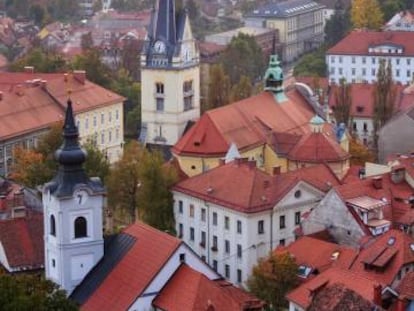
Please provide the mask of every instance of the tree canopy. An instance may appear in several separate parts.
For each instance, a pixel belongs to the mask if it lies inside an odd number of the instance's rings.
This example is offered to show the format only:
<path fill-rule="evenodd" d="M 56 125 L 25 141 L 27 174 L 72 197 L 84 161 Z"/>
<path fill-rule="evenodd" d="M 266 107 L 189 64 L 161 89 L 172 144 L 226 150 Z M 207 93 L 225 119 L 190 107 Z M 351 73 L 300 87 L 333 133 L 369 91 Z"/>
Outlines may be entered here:
<path fill-rule="evenodd" d="M 248 280 L 247 285 L 250 291 L 259 298 L 267 302 L 271 309 L 272 310 L 280 310 L 287 307 L 287 303 L 285 296 L 289 290 L 293 289 L 297 282 L 298 267 L 289 253 L 284 252 L 282 253 L 272 253 L 267 257 L 259 259 L 257 265 L 253 267 L 252 274 Z"/>
<path fill-rule="evenodd" d="M 350 124 L 350 113 L 352 105 L 351 85 L 346 83 L 345 79 L 341 79 L 339 86 L 335 91 L 335 106 L 334 113 L 335 119 L 338 124 L 344 123 L 348 128 Z"/>
<path fill-rule="evenodd" d="M 79 310 L 75 303 L 67 298 L 65 292 L 59 289 L 57 285 L 50 281 L 38 275 L 32 275 L 24 274 L 18 275 L 0 274 L 0 300 L 1 310 L 6 311 L 34 311 L 72 311 Z"/>
<path fill-rule="evenodd" d="M 378 30 L 382 27 L 384 22 L 384 18 L 383 13 L 379 4 L 377 0 L 353 0 L 351 10 L 351 18 L 352 24 L 354 28 L 364 28 L 374 30 Z"/>
<path fill-rule="evenodd" d="M 335 11 L 332 17 L 326 21 L 325 27 L 324 32 L 325 30 L 325 43 L 328 48 L 333 46 L 343 38 L 344 38 L 348 31 L 350 27 L 350 19 L 349 10 L 345 10 L 340 0 L 336 2 Z"/>
<path fill-rule="evenodd" d="M 324 77 L 326 76 L 327 66 L 325 60 L 325 49 L 321 48 L 315 52 L 303 56 L 294 68 L 294 76 L 311 76 Z"/>

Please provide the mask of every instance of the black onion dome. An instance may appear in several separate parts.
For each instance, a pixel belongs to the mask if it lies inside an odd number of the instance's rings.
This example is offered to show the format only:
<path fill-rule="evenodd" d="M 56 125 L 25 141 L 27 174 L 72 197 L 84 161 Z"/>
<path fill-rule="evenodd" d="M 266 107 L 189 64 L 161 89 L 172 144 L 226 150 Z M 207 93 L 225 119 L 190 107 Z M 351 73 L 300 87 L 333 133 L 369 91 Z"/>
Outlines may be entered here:
<path fill-rule="evenodd" d="M 70 98 L 67 103 L 67 107 L 63 129 L 63 135 L 64 141 L 62 145 L 55 153 L 55 157 L 59 164 L 64 166 L 81 165 L 85 162 L 86 158 L 86 152 L 80 148 L 78 141 L 79 133 L 74 120 L 72 104 Z"/>

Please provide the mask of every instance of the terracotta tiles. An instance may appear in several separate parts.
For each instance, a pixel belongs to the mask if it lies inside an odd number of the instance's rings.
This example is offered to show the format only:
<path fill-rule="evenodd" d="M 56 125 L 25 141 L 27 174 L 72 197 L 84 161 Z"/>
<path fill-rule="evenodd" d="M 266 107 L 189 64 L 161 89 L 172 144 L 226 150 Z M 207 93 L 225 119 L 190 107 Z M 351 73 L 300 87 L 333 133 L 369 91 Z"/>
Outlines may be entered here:
<path fill-rule="evenodd" d="M 398 286 L 396 290 L 401 296 L 409 298 L 409 299 L 414 300 L 414 271 L 411 271 L 406 274 L 399 285 Z"/>

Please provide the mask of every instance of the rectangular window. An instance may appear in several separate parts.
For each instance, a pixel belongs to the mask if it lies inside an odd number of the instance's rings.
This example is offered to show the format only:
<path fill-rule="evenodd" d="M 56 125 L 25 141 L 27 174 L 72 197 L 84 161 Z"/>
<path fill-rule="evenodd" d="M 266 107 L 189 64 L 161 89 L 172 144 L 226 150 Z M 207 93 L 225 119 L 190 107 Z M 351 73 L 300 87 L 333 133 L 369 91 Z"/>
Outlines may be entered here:
<path fill-rule="evenodd" d="M 357 131 L 357 124 L 354 120 L 353 125 L 353 130 L 356 131 Z"/>
<path fill-rule="evenodd" d="M 190 241 L 194 241 L 195 232 L 193 227 L 190 227 Z"/>
<path fill-rule="evenodd" d="M 407 65 L 410 65 L 411 63 L 411 59 L 407 58 Z"/>
<path fill-rule="evenodd" d="M 104 124 L 104 113 L 101 113 L 101 124 Z"/>
<path fill-rule="evenodd" d="M 179 238 L 183 238 L 183 224 L 181 223 L 179 223 L 179 229 L 178 236 Z"/>
<path fill-rule="evenodd" d="M 156 110 L 159 111 L 164 111 L 164 98 L 156 98 Z"/>
<path fill-rule="evenodd" d="M 112 111 L 109 111 L 108 114 L 108 121 L 111 122 L 112 120 Z"/>
<path fill-rule="evenodd" d="M 299 225 L 300 224 L 301 216 L 301 212 L 299 211 L 297 212 L 295 212 L 295 225 Z"/>
<path fill-rule="evenodd" d="M 331 56 L 331 63 L 335 63 L 335 56 Z"/>
<path fill-rule="evenodd" d="M 115 117 L 117 121 L 119 118 L 119 112 L 117 109 L 115 112 Z"/>
<path fill-rule="evenodd" d="M 355 75 L 356 71 L 356 69 L 354 68 L 351 69 L 352 75 Z"/>
<path fill-rule="evenodd" d="M 366 74 L 366 68 L 362 68 L 362 75 L 365 76 Z"/>
<path fill-rule="evenodd" d="M 335 67 L 331 67 L 330 70 L 330 74 L 333 74 L 331 75 L 335 74 Z"/>
<path fill-rule="evenodd" d="M 104 144 L 105 142 L 105 134 L 103 133 L 101 133 L 101 144 Z"/>
<path fill-rule="evenodd" d="M 407 77 L 407 78 L 411 78 L 411 71 L 409 70 L 408 69 L 406 73 Z"/>
<path fill-rule="evenodd" d="M 355 63 L 355 57 L 352 57 L 351 60 L 354 65 Z"/>
<path fill-rule="evenodd" d="M 342 75 L 343 73 L 343 69 L 342 68 L 338 68 L 339 74 Z"/>
<path fill-rule="evenodd" d="M 217 251 L 218 249 L 218 240 L 217 236 L 213 235 L 213 240 L 212 251 Z"/>
<path fill-rule="evenodd" d="M 242 223 L 239 219 L 237 222 L 237 233 L 241 234 L 242 232 Z"/>
<path fill-rule="evenodd" d="M 183 201 L 179 200 L 178 202 L 179 212 L 181 214 L 183 214 Z"/>
<path fill-rule="evenodd" d="M 242 258 L 242 246 L 239 244 L 237 244 L 237 256 L 238 258 Z"/>
<path fill-rule="evenodd" d="M 93 116 L 93 126 L 96 127 L 97 125 L 97 120 L 96 116 Z"/>
<path fill-rule="evenodd" d="M 201 210 L 201 221 L 204 222 L 206 221 L 206 210 L 207 209 L 203 208 Z"/>
<path fill-rule="evenodd" d="M 230 225 L 230 221 L 228 216 L 225 216 L 224 221 L 224 226 L 226 230 L 229 230 Z"/>
<path fill-rule="evenodd" d="M 213 220 L 212 221 L 214 226 L 217 226 L 217 219 L 218 219 L 216 211 L 215 213 L 214 211 L 212 216 Z"/>
<path fill-rule="evenodd" d="M 396 60 L 396 65 L 399 65 L 400 63 L 400 59 L 398 57 Z"/>
<path fill-rule="evenodd" d="M 194 212 L 195 214 L 194 209 L 194 205 L 192 204 L 190 204 L 189 209 L 189 216 L 192 218 L 194 218 Z"/>
<path fill-rule="evenodd" d="M 260 220 L 259 222 L 258 220 L 258 234 L 263 234 L 264 232 L 264 220 Z"/>
<path fill-rule="evenodd" d="M 228 280 L 230 277 L 230 267 L 227 263 L 225 266 L 225 276 Z"/>
<path fill-rule="evenodd" d="M 376 71 L 375 68 L 372 68 L 371 71 L 371 75 L 374 76 L 376 75 Z"/>
<path fill-rule="evenodd" d="M 285 221 L 285 217 L 286 216 L 282 215 L 279 217 L 280 227 L 279 225 L 280 229 L 284 229 L 286 226 Z"/>
<path fill-rule="evenodd" d="M 89 123 L 89 121 L 87 117 L 85 120 L 85 129 L 88 129 Z"/>
<path fill-rule="evenodd" d="M 396 74 L 395 72 L 396 77 L 399 77 L 400 75 L 400 70 L 398 69 L 396 69 Z"/>
<path fill-rule="evenodd" d="M 372 60 L 372 64 L 375 64 L 376 62 L 376 61 L 375 57 L 372 57 L 371 60 Z"/>
<path fill-rule="evenodd" d="M 218 264 L 217 260 L 213 260 L 212 264 L 213 262 L 213 270 L 216 271 L 217 271 L 218 265 Z"/>
<path fill-rule="evenodd" d="M 366 132 L 368 131 L 368 127 L 366 122 L 364 122 L 363 125 L 363 131 Z"/>
<path fill-rule="evenodd" d="M 366 58 L 364 57 L 362 57 L 362 64 L 365 64 L 366 62 Z"/>
<path fill-rule="evenodd" d="M 279 244 L 281 246 L 285 246 L 285 239 L 280 239 Z"/>
<path fill-rule="evenodd" d="M 201 237 L 200 246 L 203 248 L 205 248 L 206 244 L 206 233 L 205 231 L 201 231 Z"/>
<path fill-rule="evenodd" d="M 229 254 L 230 252 L 230 242 L 229 240 L 225 240 L 225 253 Z"/>
<path fill-rule="evenodd" d="M 184 82 L 183 88 L 184 112 L 193 108 L 193 99 L 194 95 L 193 86 L 193 80 Z"/>
<path fill-rule="evenodd" d="M 237 269 L 237 283 L 242 283 L 242 271 L 241 269 Z"/>
<path fill-rule="evenodd" d="M 339 56 L 339 63 L 342 63 L 342 56 Z"/>

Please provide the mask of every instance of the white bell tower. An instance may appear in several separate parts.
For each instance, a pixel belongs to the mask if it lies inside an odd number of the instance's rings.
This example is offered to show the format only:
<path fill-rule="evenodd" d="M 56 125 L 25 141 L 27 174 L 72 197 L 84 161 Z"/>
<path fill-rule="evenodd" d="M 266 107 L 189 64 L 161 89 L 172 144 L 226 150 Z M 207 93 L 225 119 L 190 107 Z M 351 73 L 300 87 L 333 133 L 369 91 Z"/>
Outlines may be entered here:
<path fill-rule="evenodd" d="M 103 242 L 103 225 L 102 220 L 105 191 L 99 178 L 88 178 L 82 166 L 86 158 L 86 152 L 80 148 L 78 141 L 78 130 L 75 124 L 73 115 L 72 104 L 69 99 L 67 107 L 63 132 L 64 141 L 61 147 L 55 152 L 55 157 L 59 164 L 59 170 L 53 180 L 45 185 L 43 191 L 44 221 L 45 263 L 46 278 L 58 284 L 69 295 L 85 276 L 101 259 L 104 251 Z"/>

